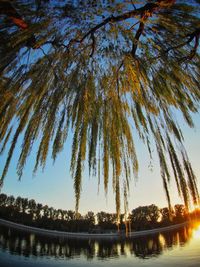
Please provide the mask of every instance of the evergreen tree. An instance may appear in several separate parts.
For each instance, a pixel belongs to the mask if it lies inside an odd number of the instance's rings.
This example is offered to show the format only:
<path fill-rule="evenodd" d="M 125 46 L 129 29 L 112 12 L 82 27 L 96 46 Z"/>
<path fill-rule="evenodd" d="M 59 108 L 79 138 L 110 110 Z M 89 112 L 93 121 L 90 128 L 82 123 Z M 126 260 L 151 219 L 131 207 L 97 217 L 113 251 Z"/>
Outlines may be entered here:
<path fill-rule="evenodd" d="M 1 154 L 9 144 L 8 156 L 0 180 L 2 185 L 20 134 L 24 137 L 17 167 L 19 178 L 23 175 L 23 170 L 34 143 L 39 141 L 34 173 L 40 165 L 44 168 L 51 145 L 53 161 L 63 148 L 69 131 L 73 131 L 73 140 L 71 158 L 71 172 L 73 177 L 76 200 L 76 210 L 78 211 L 81 188 L 83 167 L 86 160 L 93 175 L 103 176 L 106 193 L 109 179 L 112 172 L 113 189 L 116 195 L 116 207 L 119 220 L 121 194 L 127 197 L 130 177 L 138 174 L 138 165 L 133 134 L 137 132 L 151 154 L 152 140 L 154 140 L 160 162 L 161 175 L 168 202 L 170 207 L 170 197 L 168 188 L 171 177 L 168 164 L 171 164 L 179 195 L 184 199 L 187 208 L 191 197 L 195 205 L 199 200 L 195 176 L 183 145 L 183 135 L 174 116 L 174 111 L 179 110 L 190 127 L 194 125 L 190 114 L 197 111 L 200 97 L 199 82 L 199 40 L 200 34 L 199 11 L 199 1 L 169 0 L 136 1 L 120 0 L 81 1 L 77 0 L 72 1 L 24 0 L 11 1 L 3 0 L 0 4 L 0 129 Z"/>

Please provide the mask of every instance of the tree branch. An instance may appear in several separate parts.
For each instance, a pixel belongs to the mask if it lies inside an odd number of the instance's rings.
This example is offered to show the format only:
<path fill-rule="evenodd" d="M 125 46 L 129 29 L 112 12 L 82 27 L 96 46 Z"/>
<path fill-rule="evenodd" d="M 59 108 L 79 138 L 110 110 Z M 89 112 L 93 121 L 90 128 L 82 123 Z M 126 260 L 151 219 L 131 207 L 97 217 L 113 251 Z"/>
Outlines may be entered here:
<path fill-rule="evenodd" d="M 134 57 L 135 57 L 136 51 L 138 46 L 138 42 L 140 37 L 142 34 L 144 30 L 144 22 L 140 22 L 140 24 L 135 36 L 132 47 L 131 55 Z"/>
<path fill-rule="evenodd" d="M 131 2 L 135 10 L 136 10 L 136 7 L 132 0 L 131 1 Z"/>
<path fill-rule="evenodd" d="M 146 11 L 150 12 L 154 12 L 155 10 L 159 8 L 159 4 L 157 3 L 147 3 L 147 4 L 140 8 L 132 10 L 123 14 L 117 16 L 113 16 L 113 15 L 109 17 L 100 23 L 98 24 L 90 30 L 79 40 L 76 41 L 78 42 L 82 42 L 91 34 L 95 32 L 102 27 L 111 22 L 118 22 L 123 21 L 127 19 L 135 17 L 142 14 Z"/>
<path fill-rule="evenodd" d="M 68 49 L 70 48 L 73 43 L 81 43 L 89 36 L 95 33 L 97 30 L 111 22 L 118 22 L 123 21 L 127 19 L 132 18 L 145 13 L 145 12 L 149 12 L 151 13 L 155 11 L 159 8 L 160 5 L 159 2 L 157 3 L 148 3 L 142 7 L 138 8 L 117 16 L 113 16 L 113 15 L 107 18 L 92 28 L 86 33 L 85 33 L 81 39 L 71 39 L 68 44 Z"/>
<path fill-rule="evenodd" d="M 113 16 L 113 15 L 107 18 L 92 28 L 86 33 L 85 33 L 81 39 L 71 39 L 68 44 L 68 49 L 70 48 L 73 43 L 82 43 L 87 37 L 91 35 L 91 36 L 98 30 L 109 23 L 118 22 L 126 20 L 130 18 L 133 18 L 140 15 L 142 20 L 140 24 L 139 28 L 136 34 L 135 39 L 136 40 L 133 45 L 131 53 L 134 57 L 137 49 L 137 45 L 140 37 L 141 36 L 144 29 L 144 21 L 155 12 L 162 8 L 170 7 L 170 6 L 174 4 L 175 0 L 157 0 L 157 2 L 155 3 L 148 3 L 142 7 L 138 8 L 134 7 L 134 10 L 132 10 L 117 16 Z"/>
<path fill-rule="evenodd" d="M 189 39 L 182 43 L 175 46 L 170 47 L 162 52 L 163 53 L 158 56 L 153 58 L 152 59 L 152 60 L 160 58 L 162 55 L 163 54 L 167 54 L 171 51 L 185 46 L 186 45 L 190 44 L 194 39 L 195 41 L 195 43 L 193 49 L 191 51 L 189 56 L 183 58 L 187 59 L 186 58 L 192 59 L 195 56 L 197 49 L 199 45 L 200 33 L 200 28 L 199 28 L 197 29 L 190 34 L 189 34 L 184 37 L 189 37 Z"/>
<path fill-rule="evenodd" d="M 191 42 L 195 37 L 195 43 L 194 47 L 191 52 L 189 58 L 190 59 L 191 59 L 195 56 L 197 49 L 199 45 L 200 33 L 200 28 L 196 30 L 193 34 L 190 39 L 191 39 Z"/>

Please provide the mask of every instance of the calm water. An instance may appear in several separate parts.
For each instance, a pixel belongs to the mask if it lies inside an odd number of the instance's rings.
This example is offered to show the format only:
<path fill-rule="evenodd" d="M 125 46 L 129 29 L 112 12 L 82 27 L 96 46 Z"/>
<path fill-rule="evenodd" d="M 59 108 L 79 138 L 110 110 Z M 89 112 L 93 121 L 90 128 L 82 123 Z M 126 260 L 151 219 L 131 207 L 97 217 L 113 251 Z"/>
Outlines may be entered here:
<path fill-rule="evenodd" d="M 154 267 L 158 266 L 189 267 L 200 267 L 200 222 L 192 226 L 185 227 L 181 229 L 161 234 L 156 234 L 151 236 L 140 238 L 136 238 L 128 240 L 79 240 L 56 238 L 51 238 L 45 237 L 35 234 L 25 233 L 6 227 L 0 225 L 0 267 L 31 266 L 37 266 L 41 267 L 50 266 L 72 266 L 76 267 L 97 266 L 122 266 L 126 267 L 131 266 L 145 266 Z"/>

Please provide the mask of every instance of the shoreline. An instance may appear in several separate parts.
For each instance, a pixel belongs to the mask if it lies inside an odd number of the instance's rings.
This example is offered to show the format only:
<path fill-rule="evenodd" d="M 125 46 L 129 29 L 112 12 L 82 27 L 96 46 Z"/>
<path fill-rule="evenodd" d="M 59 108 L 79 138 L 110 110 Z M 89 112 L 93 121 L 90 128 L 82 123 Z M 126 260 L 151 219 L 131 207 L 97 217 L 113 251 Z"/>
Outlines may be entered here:
<path fill-rule="evenodd" d="M 189 224 L 189 222 L 188 221 L 183 223 L 173 225 L 149 230 L 145 230 L 133 232 L 130 232 L 127 237 L 124 232 L 122 233 L 107 233 L 103 234 L 93 233 L 83 233 L 79 232 L 79 233 L 72 232 L 68 232 L 53 230 L 49 230 L 41 228 L 34 227 L 16 223 L 2 219 L 0 219 L 0 225 L 2 225 L 10 227 L 15 229 L 37 234 L 42 235 L 54 237 L 70 238 L 87 239 L 111 239 L 115 238 L 119 239 L 120 238 L 125 238 L 125 239 L 129 238 L 140 237 L 153 234 L 165 232 L 172 230 L 178 229 Z"/>

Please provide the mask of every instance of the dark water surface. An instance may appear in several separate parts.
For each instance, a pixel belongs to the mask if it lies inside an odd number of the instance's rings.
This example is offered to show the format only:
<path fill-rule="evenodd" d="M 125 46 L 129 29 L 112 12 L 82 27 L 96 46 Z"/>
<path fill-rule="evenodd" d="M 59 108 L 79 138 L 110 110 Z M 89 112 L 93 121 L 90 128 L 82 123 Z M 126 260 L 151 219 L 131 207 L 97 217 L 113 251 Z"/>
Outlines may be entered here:
<path fill-rule="evenodd" d="M 158 266 L 189 267 L 200 267 L 200 222 L 174 231 L 143 237 L 124 240 L 86 240 L 68 239 L 44 237 L 37 234 L 26 233 L 0 225 L 0 267 L 37 266 L 41 267 L 50 266 L 77 266 L 81 267 L 92 266 L 143 266 L 154 267 Z"/>

